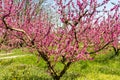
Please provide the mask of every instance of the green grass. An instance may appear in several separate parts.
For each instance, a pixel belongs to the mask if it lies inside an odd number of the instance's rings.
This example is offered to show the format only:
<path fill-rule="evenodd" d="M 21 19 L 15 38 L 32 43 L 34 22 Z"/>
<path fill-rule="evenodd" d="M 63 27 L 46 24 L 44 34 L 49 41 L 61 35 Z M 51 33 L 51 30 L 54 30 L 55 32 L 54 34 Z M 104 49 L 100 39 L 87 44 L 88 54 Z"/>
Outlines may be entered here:
<path fill-rule="evenodd" d="M 111 52 L 108 53 L 110 54 L 100 54 L 96 56 L 95 60 L 87 61 L 81 61 L 73 63 L 70 67 L 66 73 L 61 79 L 62 80 L 120 80 L 120 56 L 118 56 L 114 58 L 110 59 L 109 57 L 114 54 Z M 33 54 L 30 56 L 28 56 L 20 57 L 12 59 L 0 60 L 0 80 L 52 80 L 52 79 L 48 73 L 47 71 L 47 67 L 44 61 L 41 58 L 39 63 L 37 63 L 37 57 Z M 11 52 L 15 54 L 13 54 L 9 56 L 17 55 L 32 54 L 26 50 L 18 49 L 16 49 Z M 56 69 L 61 69 L 61 67 L 62 65 L 58 63 L 56 67 Z M 1 51 L 0 53 L 1 55 Z"/>

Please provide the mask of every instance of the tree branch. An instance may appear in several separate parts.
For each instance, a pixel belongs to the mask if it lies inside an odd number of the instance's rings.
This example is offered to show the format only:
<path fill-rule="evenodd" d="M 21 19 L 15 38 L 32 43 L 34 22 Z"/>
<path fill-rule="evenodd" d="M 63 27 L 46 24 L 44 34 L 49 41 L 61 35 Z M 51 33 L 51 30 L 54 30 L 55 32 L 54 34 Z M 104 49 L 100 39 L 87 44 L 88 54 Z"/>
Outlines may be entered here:
<path fill-rule="evenodd" d="M 60 73 L 59 78 L 63 76 L 64 74 L 68 69 L 72 62 L 68 62 L 64 67 L 62 71 Z"/>
<path fill-rule="evenodd" d="M 47 55 L 45 55 L 45 53 L 40 51 L 40 50 L 36 48 L 41 57 L 44 59 L 45 62 L 46 60 L 49 70 L 51 70 L 50 73 L 52 77 L 54 77 L 58 76 L 56 72 L 53 68 L 50 61 L 48 59 Z M 52 72 L 51 73 L 51 71 L 52 71 Z"/>
<path fill-rule="evenodd" d="M 114 42 L 112 41 L 114 40 L 110 41 L 104 45 L 104 46 L 97 50 L 89 53 L 89 54 L 93 54 L 102 50 L 111 43 Z"/>
<path fill-rule="evenodd" d="M 28 34 L 23 30 L 21 29 L 13 28 L 7 25 L 6 20 L 5 22 L 5 17 L 3 17 L 2 20 L 7 30 L 10 29 L 12 32 L 12 30 L 16 31 L 21 32 L 26 35 L 29 40 L 31 41 L 32 40 Z"/>

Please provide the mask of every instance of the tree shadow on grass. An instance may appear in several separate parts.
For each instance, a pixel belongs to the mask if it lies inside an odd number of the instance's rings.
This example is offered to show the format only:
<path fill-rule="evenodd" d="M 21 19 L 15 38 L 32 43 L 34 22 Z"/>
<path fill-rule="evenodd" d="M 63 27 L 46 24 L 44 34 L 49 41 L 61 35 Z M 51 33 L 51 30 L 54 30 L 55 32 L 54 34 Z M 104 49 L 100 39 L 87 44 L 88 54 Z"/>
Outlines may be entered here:
<path fill-rule="evenodd" d="M 54 79 L 44 76 L 42 77 L 34 75 L 30 77 L 29 80 L 52 80 Z"/>
<path fill-rule="evenodd" d="M 101 67 L 99 70 L 100 72 L 105 74 L 116 75 L 120 76 L 120 69 L 118 69 L 107 67 Z"/>
<path fill-rule="evenodd" d="M 67 72 L 69 73 L 67 73 L 60 79 L 63 80 L 75 80 L 83 75 L 81 75 L 81 74 L 73 72 L 71 73 Z"/>

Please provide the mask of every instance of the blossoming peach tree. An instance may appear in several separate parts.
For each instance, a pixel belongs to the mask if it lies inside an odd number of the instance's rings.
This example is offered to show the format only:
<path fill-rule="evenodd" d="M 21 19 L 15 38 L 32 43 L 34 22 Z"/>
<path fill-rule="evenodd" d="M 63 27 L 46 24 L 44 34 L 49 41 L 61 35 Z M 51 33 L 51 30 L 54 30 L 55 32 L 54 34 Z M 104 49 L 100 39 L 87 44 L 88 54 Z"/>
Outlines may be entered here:
<path fill-rule="evenodd" d="M 112 9 L 107 9 L 106 4 L 110 3 L 110 1 L 108 0 L 104 0 L 100 2 L 97 0 L 54 0 L 56 4 L 55 6 L 58 14 L 60 15 L 61 22 L 63 25 L 63 27 L 58 26 L 57 30 L 54 27 L 55 25 L 51 23 L 48 19 L 47 20 L 48 16 L 41 7 L 40 9 L 38 3 L 35 3 L 31 0 L 21 0 L 18 2 L 14 2 L 14 0 L 0 0 L 0 37 L 4 39 L 0 42 L 2 42 L 6 39 L 12 41 L 9 43 L 14 43 L 15 41 L 19 42 L 21 41 L 29 47 L 37 51 L 39 55 L 46 63 L 49 71 L 54 80 L 59 80 L 65 73 L 72 63 L 81 60 L 92 60 L 93 58 L 90 54 L 95 54 L 107 47 L 111 45 L 117 48 L 118 44 L 118 38 L 120 35 L 120 12 L 119 10 L 120 4 L 116 4 L 112 3 L 113 5 Z M 63 65 L 62 70 L 57 71 L 55 68 L 57 62 L 61 63 Z"/>

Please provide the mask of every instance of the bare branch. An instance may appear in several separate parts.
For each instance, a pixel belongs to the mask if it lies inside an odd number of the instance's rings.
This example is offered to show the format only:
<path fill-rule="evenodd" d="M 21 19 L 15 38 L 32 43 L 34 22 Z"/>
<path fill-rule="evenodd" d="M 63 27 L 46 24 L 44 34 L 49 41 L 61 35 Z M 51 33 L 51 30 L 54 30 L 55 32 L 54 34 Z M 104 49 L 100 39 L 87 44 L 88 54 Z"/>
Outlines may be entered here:
<path fill-rule="evenodd" d="M 114 42 L 112 41 L 114 40 L 110 41 L 104 45 L 104 46 L 97 50 L 89 53 L 89 54 L 93 54 L 98 52 L 102 50 L 106 47 L 111 43 Z"/>

